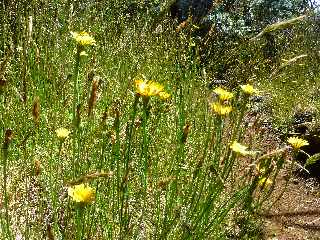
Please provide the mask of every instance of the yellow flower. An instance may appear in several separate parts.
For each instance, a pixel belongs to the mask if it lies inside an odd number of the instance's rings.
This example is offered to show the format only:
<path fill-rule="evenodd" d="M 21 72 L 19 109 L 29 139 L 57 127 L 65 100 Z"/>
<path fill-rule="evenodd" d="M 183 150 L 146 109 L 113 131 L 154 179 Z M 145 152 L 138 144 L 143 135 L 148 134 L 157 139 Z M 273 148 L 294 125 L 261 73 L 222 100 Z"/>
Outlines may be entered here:
<path fill-rule="evenodd" d="M 166 100 L 170 98 L 172 96 L 168 93 L 163 91 L 164 92 L 161 92 L 160 91 L 159 96 L 162 100 Z"/>
<path fill-rule="evenodd" d="M 233 93 L 229 92 L 225 90 L 220 87 L 217 88 L 212 91 L 218 95 L 220 100 L 222 101 L 226 101 L 231 99 L 234 96 Z"/>
<path fill-rule="evenodd" d="M 85 186 L 84 184 L 80 184 L 73 187 L 69 187 L 68 190 L 68 194 L 75 202 L 82 203 L 89 203 L 95 200 L 95 190 L 89 186 Z"/>
<path fill-rule="evenodd" d="M 96 42 L 93 37 L 90 36 L 87 32 L 83 31 L 81 32 L 71 32 L 72 37 L 75 39 L 78 44 L 82 46 L 89 45 L 95 45 Z"/>
<path fill-rule="evenodd" d="M 258 93 L 258 90 L 253 87 L 252 85 L 248 84 L 244 85 L 242 85 L 240 86 L 242 90 L 245 94 L 252 95 Z"/>
<path fill-rule="evenodd" d="M 68 136 L 70 133 L 70 131 L 68 129 L 64 128 L 60 128 L 55 131 L 57 135 L 58 138 L 62 140 L 63 140 L 68 137 Z"/>
<path fill-rule="evenodd" d="M 273 183 L 272 180 L 268 179 L 270 178 L 263 177 L 259 179 L 258 183 L 260 186 L 267 185 L 271 185 Z"/>
<path fill-rule="evenodd" d="M 136 92 L 140 95 L 147 96 L 148 94 L 148 87 L 147 82 L 139 79 L 140 80 L 135 80 L 135 82 Z"/>
<path fill-rule="evenodd" d="M 229 114 L 232 110 L 232 107 L 227 105 L 225 105 L 218 103 L 212 103 L 211 108 L 212 106 L 213 111 L 219 115 L 225 115 Z"/>
<path fill-rule="evenodd" d="M 257 153 L 254 151 L 248 151 L 247 149 L 248 147 L 241 144 L 235 141 L 231 144 L 230 148 L 234 151 L 234 152 L 244 156 L 247 155 L 253 155 Z"/>
<path fill-rule="evenodd" d="M 156 82 L 151 81 L 151 82 L 148 83 L 149 89 L 149 95 L 152 96 L 157 95 L 161 92 L 162 92 L 164 87 L 160 84 Z"/>
<path fill-rule="evenodd" d="M 304 146 L 309 145 L 308 141 L 297 137 L 291 137 L 288 139 L 288 143 L 296 150 L 297 150 Z"/>
<path fill-rule="evenodd" d="M 147 97 L 159 95 L 162 91 L 163 93 L 163 87 L 161 84 L 151 81 L 149 82 L 145 81 L 138 79 L 140 80 L 136 80 L 135 83 L 136 91 L 139 95 Z"/>

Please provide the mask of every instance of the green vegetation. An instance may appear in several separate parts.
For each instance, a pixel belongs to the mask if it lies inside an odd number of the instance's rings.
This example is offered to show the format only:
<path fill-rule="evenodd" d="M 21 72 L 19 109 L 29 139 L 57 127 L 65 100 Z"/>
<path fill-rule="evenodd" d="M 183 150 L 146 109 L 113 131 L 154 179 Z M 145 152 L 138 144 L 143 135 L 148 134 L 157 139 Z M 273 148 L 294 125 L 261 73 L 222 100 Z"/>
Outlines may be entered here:
<path fill-rule="evenodd" d="M 306 108 L 319 106 L 317 95 L 319 72 L 318 32 L 311 17 L 294 23 L 288 28 L 271 30 L 278 54 L 271 59 L 263 55 L 267 41 L 264 37 L 252 39 L 255 35 L 239 39 L 224 39 L 218 34 L 210 35 L 205 42 L 194 36 L 197 26 L 190 24 L 178 31 L 176 23 L 166 15 L 158 15 L 153 8 L 144 9 L 142 4 L 136 12 L 129 8 L 125 1 L 68 1 L 20 1 L 3 4 L 0 8 L 1 23 L 0 50 L 0 130 L 1 141 L 0 234 L 5 239 L 124 239 L 253 239 L 260 238 L 254 219 L 263 209 L 270 207 L 279 194 L 273 192 L 279 172 L 286 166 L 292 169 L 293 163 L 286 158 L 290 146 L 275 146 L 272 152 L 261 149 L 259 123 L 266 115 L 274 119 L 276 124 L 284 124 L 298 103 Z M 267 97 L 262 104 L 274 111 L 267 113 L 259 108 L 253 121 L 249 121 L 254 105 L 252 96 L 260 94 Z M 228 83 L 223 90 L 214 85 L 214 78 L 221 69 Z M 164 1 L 159 5 L 161 14 L 168 10 L 170 1 Z M 294 147 L 293 154 L 298 151 L 300 147 Z"/>

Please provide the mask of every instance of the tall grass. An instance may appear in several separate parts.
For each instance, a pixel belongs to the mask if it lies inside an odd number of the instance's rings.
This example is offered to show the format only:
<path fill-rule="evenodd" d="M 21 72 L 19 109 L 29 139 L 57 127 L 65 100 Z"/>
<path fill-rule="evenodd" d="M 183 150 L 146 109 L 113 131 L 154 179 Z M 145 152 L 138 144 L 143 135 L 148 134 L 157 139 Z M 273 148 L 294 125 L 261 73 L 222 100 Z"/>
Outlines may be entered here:
<path fill-rule="evenodd" d="M 198 49 L 192 34 L 187 30 L 177 33 L 173 20 L 154 18 L 156 8 L 132 12 L 125 1 L 110 1 L 104 4 L 98 1 L 75 2 L 71 1 L 29 2 L 21 1 L 1 5 L 2 30 L 0 51 L 1 63 L 1 105 L 0 136 L 3 136 L 1 173 L 1 235 L 5 239 L 22 238 L 27 239 L 219 239 L 236 237 L 236 232 L 229 233 L 227 226 L 235 227 L 239 219 L 248 218 L 259 212 L 270 197 L 278 174 L 286 162 L 285 155 L 289 147 L 270 155 L 257 150 L 258 142 L 250 143 L 247 138 L 249 122 L 245 118 L 252 105 L 250 96 L 242 91 L 238 83 L 234 83 L 234 97 L 226 102 L 219 100 L 217 95 L 207 88 L 208 80 L 203 74 L 203 67 L 197 57 Z M 172 97 L 165 101 L 156 96 L 144 96 L 138 93 L 134 83 L 137 79 L 158 81 Z M 82 183 L 95 190 L 95 201 L 75 202 L 69 191 Z M 79 47 L 69 32 L 86 30 L 96 41 L 96 45 L 83 47 L 88 56 L 80 54 Z M 223 106 L 227 104 L 233 108 L 230 114 L 220 114 L 214 111 L 211 103 L 220 101 Z M 237 141 L 258 152 L 232 150 L 229 146 Z M 55 131 L 60 128 L 65 128 L 71 132 L 60 138 Z M 169 0 L 160 4 L 163 13 L 169 7 Z"/>

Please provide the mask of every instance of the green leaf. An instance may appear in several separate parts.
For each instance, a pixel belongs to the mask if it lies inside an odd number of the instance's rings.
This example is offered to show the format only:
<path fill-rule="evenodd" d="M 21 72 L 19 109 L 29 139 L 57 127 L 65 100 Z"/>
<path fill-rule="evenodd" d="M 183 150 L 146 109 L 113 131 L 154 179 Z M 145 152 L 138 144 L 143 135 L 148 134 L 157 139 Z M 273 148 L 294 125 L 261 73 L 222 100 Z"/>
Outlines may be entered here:
<path fill-rule="evenodd" d="M 320 160 L 320 153 L 316 153 L 318 154 L 315 154 L 308 158 L 304 166 L 305 167 L 307 167 L 314 164 L 318 161 Z"/>

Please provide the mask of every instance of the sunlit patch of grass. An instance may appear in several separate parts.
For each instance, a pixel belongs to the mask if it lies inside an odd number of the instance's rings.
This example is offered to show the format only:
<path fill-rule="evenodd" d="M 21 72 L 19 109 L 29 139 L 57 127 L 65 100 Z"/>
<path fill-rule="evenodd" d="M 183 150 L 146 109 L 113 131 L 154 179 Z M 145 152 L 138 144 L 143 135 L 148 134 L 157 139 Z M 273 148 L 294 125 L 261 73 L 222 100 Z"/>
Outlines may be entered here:
<path fill-rule="evenodd" d="M 312 82 L 306 77 L 300 77 L 294 78 L 294 76 L 288 77 L 284 77 L 271 81 L 267 81 L 261 82 L 260 86 L 269 97 L 267 103 L 272 109 L 272 115 L 276 123 L 280 125 L 283 124 L 290 124 L 292 121 L 294 113 L 298 111 L 309 111 L 313 112 L 318 115 L 319 113 L 319 98 L 317 97 L 319 86 L 320 86 L 318 81 Z"/>

